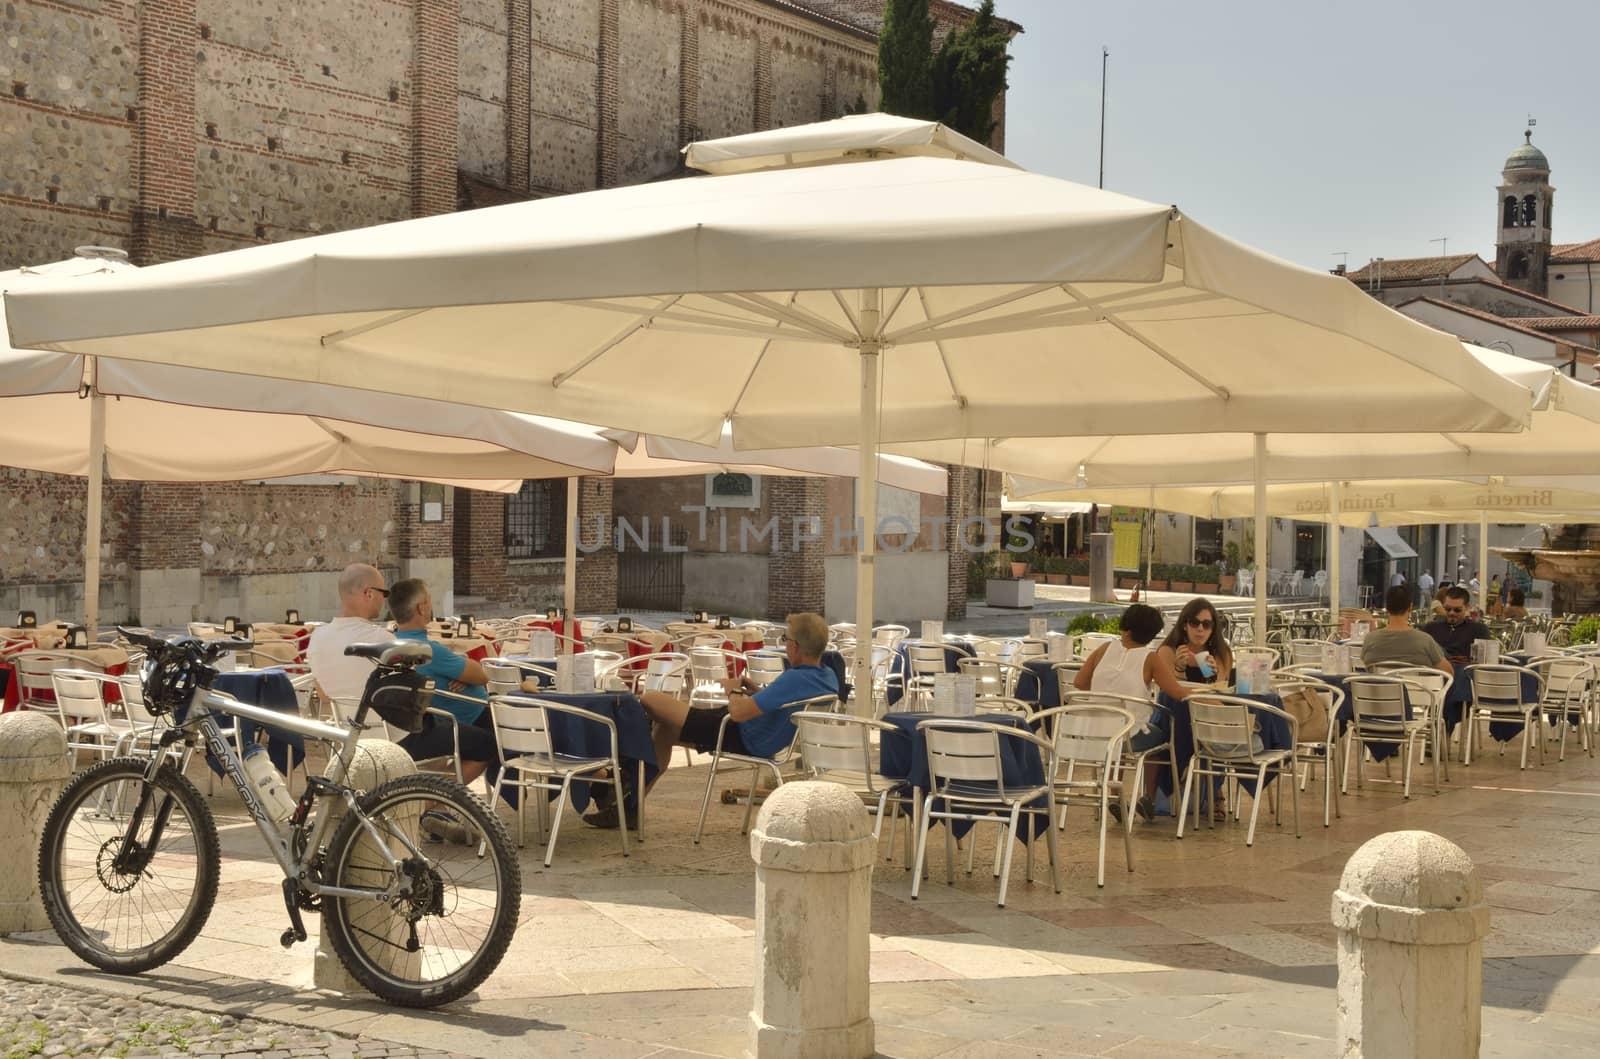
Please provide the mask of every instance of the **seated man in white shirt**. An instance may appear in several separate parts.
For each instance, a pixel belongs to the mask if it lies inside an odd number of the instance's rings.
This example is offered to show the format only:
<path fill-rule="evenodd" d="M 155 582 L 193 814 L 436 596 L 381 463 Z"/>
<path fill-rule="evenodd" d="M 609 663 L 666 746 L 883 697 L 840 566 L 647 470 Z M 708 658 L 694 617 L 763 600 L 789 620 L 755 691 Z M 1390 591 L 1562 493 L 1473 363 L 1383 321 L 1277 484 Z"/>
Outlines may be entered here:
<path fill-rule="evenodd" d="M 354 703 L 359 701 L 372 670 L 372 663 L 364 658 L 345 656 L 345 648 L 353 644 L 390 642 L 395 638 L 387 628 L 377 623 L 388 594 L 383 573 L 370 565 L 359 563 L 347 566 L 337 582 L 341 609 L 339 615 L 313 632 L 305 655 L 321 695 L 327 699 Z"/>

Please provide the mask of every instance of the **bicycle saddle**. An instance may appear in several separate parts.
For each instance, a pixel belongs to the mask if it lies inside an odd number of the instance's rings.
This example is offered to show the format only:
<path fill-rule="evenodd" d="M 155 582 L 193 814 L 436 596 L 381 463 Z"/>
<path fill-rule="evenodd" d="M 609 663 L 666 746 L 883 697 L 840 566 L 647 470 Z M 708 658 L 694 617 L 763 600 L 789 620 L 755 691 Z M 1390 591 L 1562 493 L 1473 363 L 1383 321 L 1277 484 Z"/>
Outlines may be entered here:
<path fill-rule="evenodd" d="M 386 666 L 413 666 L 425 664 L 432 660 L 432 651 L 429 645 L 413 641 L 393 641 L 389 642 L 352 644 L 345 648 L 344 655 L 368 658 Z"/>

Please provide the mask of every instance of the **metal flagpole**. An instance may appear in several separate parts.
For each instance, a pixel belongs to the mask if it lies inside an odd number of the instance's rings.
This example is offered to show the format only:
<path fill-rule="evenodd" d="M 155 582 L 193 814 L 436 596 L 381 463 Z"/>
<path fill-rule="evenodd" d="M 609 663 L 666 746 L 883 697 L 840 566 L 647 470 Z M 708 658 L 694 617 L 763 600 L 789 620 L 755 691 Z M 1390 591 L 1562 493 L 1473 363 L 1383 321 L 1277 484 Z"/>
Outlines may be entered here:
<path fill-rule="evenodd" d="M 1103 189 L 1104 185 L 1105 136 L 1107 71 L 1109 51 L 1108 47 L 1102 46 L 1102 81 L 1100 127 L 1099 162 L 1099 178 L 1098 187 Z"/>

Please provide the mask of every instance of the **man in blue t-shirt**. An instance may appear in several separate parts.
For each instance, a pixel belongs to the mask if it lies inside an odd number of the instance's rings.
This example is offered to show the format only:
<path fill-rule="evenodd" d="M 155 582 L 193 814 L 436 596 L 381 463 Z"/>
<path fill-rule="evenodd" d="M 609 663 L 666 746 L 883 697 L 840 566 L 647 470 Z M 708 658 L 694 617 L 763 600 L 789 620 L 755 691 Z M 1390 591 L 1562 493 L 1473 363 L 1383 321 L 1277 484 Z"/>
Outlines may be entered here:
<path fill-rule="evenodd" d="M 487 770 L 491 790 L 498 771 L 498 751 L 488 710 L 487 675 L 480 663 L 428 638 L 428 628 L 434 617 L 431 594 L 426 583 L 417 578 L 398 581 L 388 591 L 389 608 L 396 623 L 394 638 L 429 644 L 434 660 L 417 668 L 416 672 L 435 681 L 436 691 L 431 705 L 452 714 L 459 723 L 454 726 L 433 715 L 426 716 L 424 729 L 401 740 L 398 745 L 417 761 L 453 754 L 459 738 L 461 777 L 468 786 Z M 515 805 L 517 790 L 513 786 L 501 789 L 502 798 Z"/>
<path fill-rule="evenodd" d="M 729 705 L 712 708 L 691 708 L 689 703 L 666 692 L 646 692 L 639 698 L 653 722 L 653 740 L 660 774 L 665 772 L 675 744 L 707 752 L 715 751 L 724 718 L 732 720 L 722 741 L 722 751 L 758 757 L 772 757 L 791 744 L 797 731 L 790 718 L 803 701 L 824 695 L 839 696 L 840 688 L 835 672 L 819 664 L 830 638 L 827 623 L 814 612 L 789 615 L 786 625 L 786 650 L 789 668 L 764 688 L 759 688 L 745 675 L 724 680 Z M 592 826 L 617 827 L 617 815 L 613 806 L 584 818 Z"/>

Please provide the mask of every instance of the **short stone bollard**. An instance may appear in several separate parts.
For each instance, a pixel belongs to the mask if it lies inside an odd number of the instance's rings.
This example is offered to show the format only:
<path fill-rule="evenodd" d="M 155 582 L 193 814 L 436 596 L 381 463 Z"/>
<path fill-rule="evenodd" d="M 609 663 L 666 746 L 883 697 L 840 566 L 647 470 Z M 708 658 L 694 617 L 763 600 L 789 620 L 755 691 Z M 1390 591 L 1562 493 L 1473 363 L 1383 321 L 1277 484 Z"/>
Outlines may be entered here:
<path fill-rule="evenodd" d="M 875 1054 L 869 991 L 869 939 L 872 866 L 877 855 L 870 820 L 859 797 L 839 784 L 799 781 L 785 784 L 766 798 L 750 840 L 756 866 L 756 926 L 757 960 L 750 1053 L 758 1059 L 858 1059 Z"/>
<path fill-rule="evenodd" d="M 1339 930 L 1338 967 L 1338 1054 L 1345 1059 L 1470 1059 L 1479 1055 L 1482 981 L 1482 940 L 1489 928 L 1489 914 L 1475 866 L 1461 848 L 1440 836 L 1426 831 L 1397 831 L 1377 836 L 1360 847 L 1347 863 L 1332 902 L 1333 923 Z"/>
<path fill-rule="evenodd" d="M 72 773 L 73 763 L 68 754 L 67 739 L 59 723 L 45 713 L 14 711 L 0 716 L 0 819 L 7 823 L 0 831 L 0 935 L 47 929 L 50 925 L 39 894 L 37 866 L 43 832 L 50 810 Z"/>
<path fill-rule="evenodd" d="M 360 791 L 370 791 L 386 781 L 416 773 L 415 764 L 408 754 L 396 744 L 381 740 L 359 742 L 344 783 Z M 363 992 L 365 988 L 349 974 L 334 951 L 325 930 L 320 932 L 314 958 L 313 981 L 316 987 L 347 993 Z M 406 924 L 386 906 L 377 902 L 367 902 L 352 913 L 352 922 L 361 929 L 383 937 L 404 938 Z M 332 825 L 326 834 L 331 838 L 337 824 L 345 812 L 343 806 L 331 801 L 323 802 L 332 812 Z M 361 848 L 371 845 L 370 839 L 361 839 L 354 863 L 361 864 Z M 379 862 L 374 855 L 370 862 L 375 868 Z"/>

